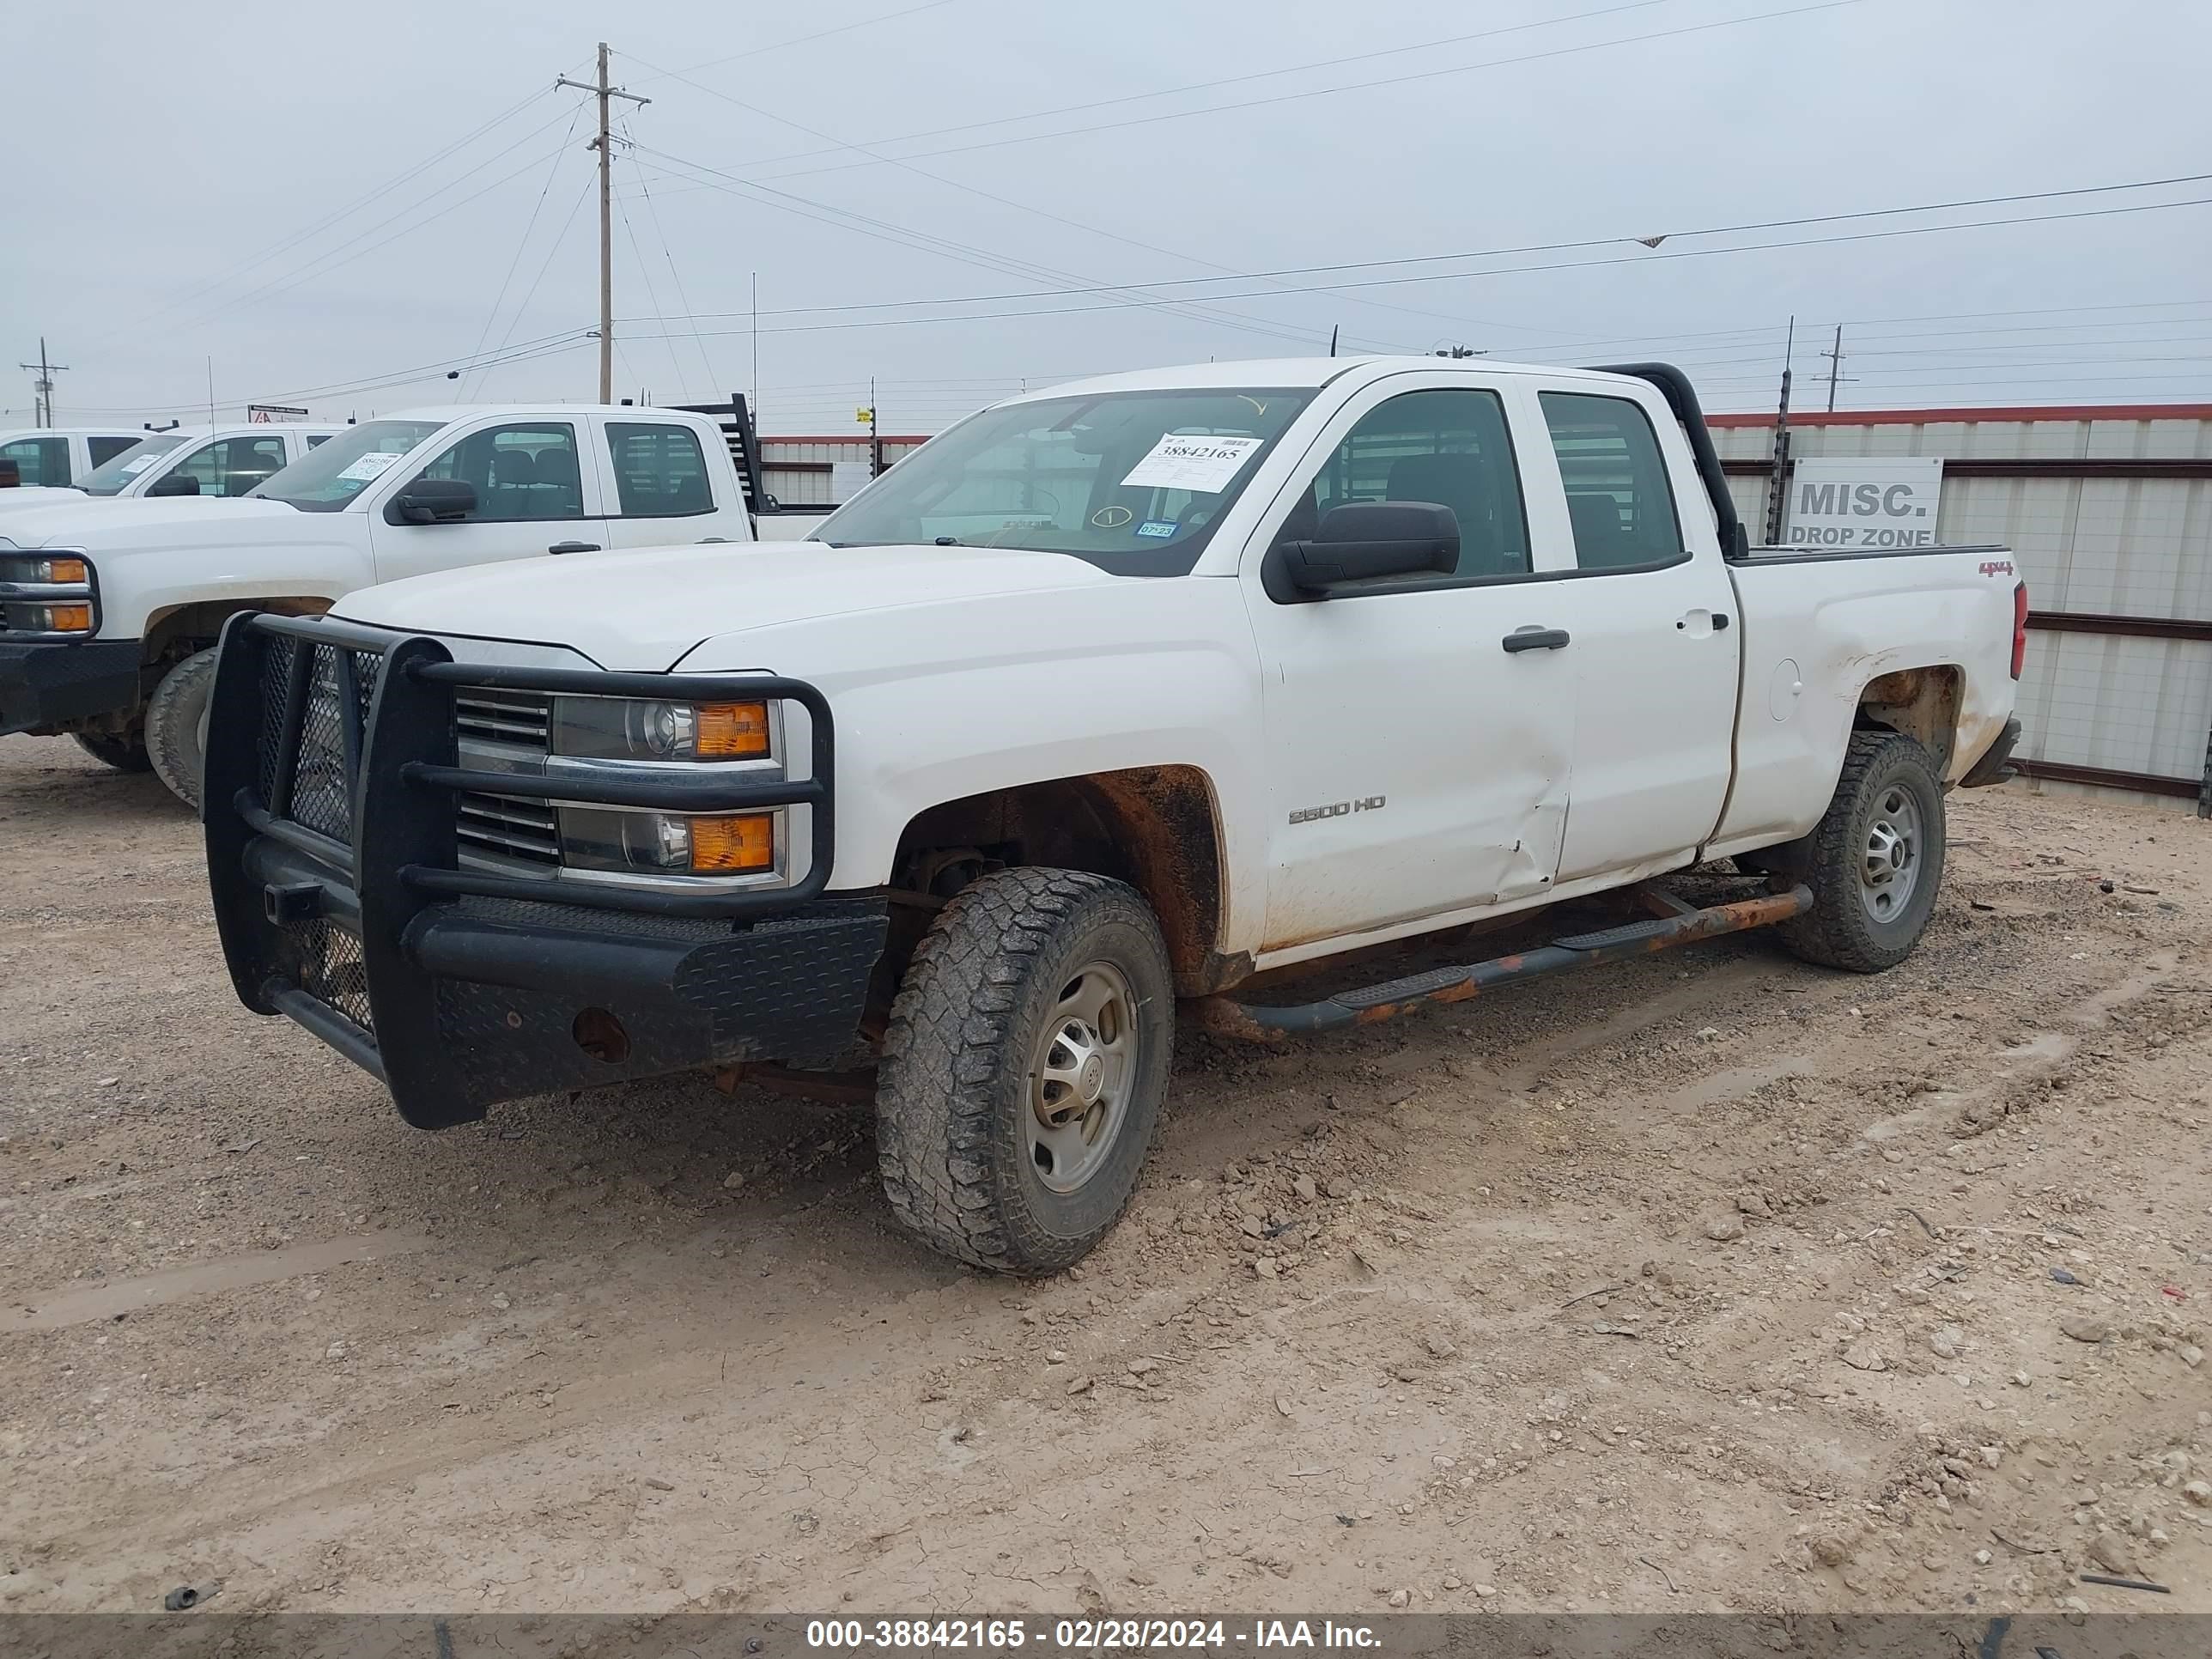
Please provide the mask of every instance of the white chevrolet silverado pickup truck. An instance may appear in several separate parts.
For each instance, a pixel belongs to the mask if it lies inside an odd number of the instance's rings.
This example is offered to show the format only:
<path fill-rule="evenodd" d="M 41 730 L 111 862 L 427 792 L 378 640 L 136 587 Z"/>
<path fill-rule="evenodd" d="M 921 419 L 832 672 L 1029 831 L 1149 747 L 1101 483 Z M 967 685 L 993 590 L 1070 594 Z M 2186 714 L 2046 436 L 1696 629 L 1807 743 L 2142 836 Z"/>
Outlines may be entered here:
<path fill-rule="evenodd" d="M 142 429 L 116 427 L 0 428 L 0 489 L 58 488 L 66 486 L 119 453 L 132 447 L 148 434 Z"/>
<path fill-rule="evenodd" d="M 128 771 L 153 767 L 174 793 L 197 805 L 215 645 L 227 617 L 244 611 L 315 616 L 355 588 L 455 567 L 682 542 L 746 542 L 752 538 L 744 496 L 720 428 L 708 416 L 658 409 L 554 404 L 426 408 L 344 428 L 235 500 L 105 500 L 64 491 L 60 504 L 0 514 L 0 733 L 69 734 L 96 758 Z"/>
<path fill-rule="evenodd" d="M 669 551 L 434 576 L 355 592 L 320 620 L 245 616 L 228 628 L 216 690 L 204 826 L 215 909 L 234 988 L 250 1009 L 289 1016 L 384 1080 L 409 1123 L 441 1127 L 515 1097 L 706 1066 L 816 1090 L 872 1056 L 881 1174 L 896 1215 L 939 1249 L 988 1269 L 1045 1273 L 1079 1259 L 1128 1203 L 1165 1090 L 1177 999 L 1211 1031 L 1265 1039 L 1382 1019 L 1504 983 L 1766 924 L 1813 962 L 1871 972 L 1901 960 L 1926 928 L 1943 869 L 1946 790 L 2005 775 L 2026 597 L 2002 550 L 1929 548 L 1849 556 L 1747 549 L 1690 384 L 1663 364 L 1604 371 L 1388 358 L 1234 363 L 1127 374 L 1028 395 L 970 416 L 868 486 L 801 546 Z M 1499 926 L 1550 906 L 1551 943 L 1300 1000 L 1278 972 L 1448 928 Z M 1583 915 L 1605 894 L 1633 900 L 1635 920 Z"/>
<path fill-rule="evenodd" d="M 278 423 L 179 425 L 149 434 L 64 485 L 21 488 L 0 492 L 0 515 L 101 499 L 242 497 L 326 440 L 347 429 L 342 423 Z"/>

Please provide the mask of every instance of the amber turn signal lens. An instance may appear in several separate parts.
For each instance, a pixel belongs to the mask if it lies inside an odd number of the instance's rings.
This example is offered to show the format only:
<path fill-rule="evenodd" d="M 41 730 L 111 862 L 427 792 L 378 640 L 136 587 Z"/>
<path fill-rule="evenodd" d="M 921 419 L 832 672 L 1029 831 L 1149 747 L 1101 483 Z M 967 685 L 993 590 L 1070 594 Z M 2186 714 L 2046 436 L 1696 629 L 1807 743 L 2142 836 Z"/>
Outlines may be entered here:
<path fill-rule="evenodd" d="M 58 584 L 83 584 L 88 580 L 88 568 L 84 561 L 76 558 L 56 558 L 48 562 L 48 580 Z"/>
<path fill-rule="evenodd" d="M 759 813 L 739 816 L 695 817 L 690 820 L 691 870 L 696 873 L 745 873 L 768 871 L 774 866 L 773 818 L 771 814 Z"/>
<path fill-rule="evenodd" d="M 48 632 L 88 632 L 92 626 L 92 612 L 89 605 L 55 605 L 47 608 Z"/>
<path fill-rule="evenodd" d="M 759 702 L 744 702 L 702 704 L 696 707 L 695 752 L 700 758 L 737 759 L 763 757 L 770 752 L 766 703 Z"/>

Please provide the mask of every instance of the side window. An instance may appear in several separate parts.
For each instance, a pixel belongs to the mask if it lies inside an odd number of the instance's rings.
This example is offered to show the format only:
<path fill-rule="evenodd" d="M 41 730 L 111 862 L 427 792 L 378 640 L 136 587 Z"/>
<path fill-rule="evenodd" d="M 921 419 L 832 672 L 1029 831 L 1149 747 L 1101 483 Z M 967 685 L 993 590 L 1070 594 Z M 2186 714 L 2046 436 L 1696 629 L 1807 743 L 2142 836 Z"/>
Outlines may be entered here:
<path fill-rule="evenodd" d="M 91 464 L 95 467 L 128 449 L 134 447 L 139 440 L 126 436 L 109 436 L 95 435 L 88 438 L 88 448 Z"/>
<path fill-rule="evenodd" d="M 1642 405 L 1627 398 L 1546 392 L 1540 396 L 1566 492 L 1578 568 L 1586 571 L 1644 568 L 1677 562 L 1687 557 L 1673 491 L 1656 434 Z"/>
<path fill-rule="evenodd" d="M 197 478 L 202 495 L 241 497 L 287 465 L 282 437 L 234 437 L 202 447 L 174 469 L 174 475 Z"/>
<path fill-rule="evenodd" d="M 623 517 L 683 516 L 710 513 L 714 505 L 702 447 L 696 434 L 689 427 L 610 422 L 605 428 L 617 482 L 619 512 Z"/>
<path fill-rule="evenodd" d="M 305 448 L 309 451 L 318 447 L 333 434 L 308 434 L 305 439 Z"/>
<path fill-rule="evenodd" d="M 22 487 L 65 485 L 71 480 L 66 438 L 58 437 L 23 438 L 0 447 L 0 459 L 15 462 Z"/>
<path fill-rule="evenodd" d="M 1456 575 L 1462 580 L 1488 580 L 1528 574 L 1531 568 L 1522 498 L 1503 406 L 1496 392 L 1472 388 L 1441 388 L 1406 392 L 1386 401 L 1361 418 L 1315 476 L 1305 499 L 1296 505 L 1277 536 L 1279 540 L 1311 537 L 1330 508 L 1347 502 L 1387 501 L 1431 502 L 1451 507 L 1458 524 L 1462 548 Z"/>
<path fill-rule="evenodd" d="M 532 422 L 495 427 L 464 436 L 428 465 L 418 477 L 465 480 L 475 488 L 477 503 L 469 522 L 503 522 L 581 519 L 583 513 L 575 428 L 565 422 Z"/>

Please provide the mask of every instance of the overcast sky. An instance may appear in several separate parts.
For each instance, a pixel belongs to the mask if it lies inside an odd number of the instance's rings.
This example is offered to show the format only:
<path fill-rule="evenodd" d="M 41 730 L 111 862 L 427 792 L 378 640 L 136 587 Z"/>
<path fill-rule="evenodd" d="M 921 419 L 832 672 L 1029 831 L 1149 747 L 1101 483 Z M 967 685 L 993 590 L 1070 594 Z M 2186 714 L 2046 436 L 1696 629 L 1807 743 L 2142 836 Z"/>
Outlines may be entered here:
<path fill-rule="evenodd" d="M 2204 117 L 2212 9 L 2192 0 L 1116 0 L 1106 6 L 1007 0 L 829 0 L 810 6 L 682 3 L 165 6 L 9 5 L 9 183 L 0 216 L 0 310 L 8 364 L 53 349 L 58 419 L 206 416 L 210 359 L 217 407 L 276 400 L 338 417 L 434 402 L 596 395 L 597 265 L 589 99 L 550 87 L 610 39 L 617 81 L 653 101 L 617 108 L 617 392 L 694 402 L 757 384 L 749 314 L 757 274 L 760 405 L 769 432 L 849 432 L 872 375 L 884 431 L 933 430 L 983 400 L 1077 374 L 1194 360 L 1317 353 L 1453 345 L 1540 362 L 1667 356 L 1698 374 L 1711 409 L 1770 407 L 1787 318 L 1798 318 L 1798 404 L 1824 403 L 1831 330 L 1845 322 L 1843 407 L 2212 398 L 2212 206 L 2108 212 L 2212 195 L 2212 181 L 1698 237 L 1697 230 L 2212 173 Z M 1937 234 L 1867 235 L 1944 222 L 2095 214 Z M 9 368 L 0 420 L 25 419 L 31 378 Z M 1708 249 L 1847 237 L 1748 252 Z"/>

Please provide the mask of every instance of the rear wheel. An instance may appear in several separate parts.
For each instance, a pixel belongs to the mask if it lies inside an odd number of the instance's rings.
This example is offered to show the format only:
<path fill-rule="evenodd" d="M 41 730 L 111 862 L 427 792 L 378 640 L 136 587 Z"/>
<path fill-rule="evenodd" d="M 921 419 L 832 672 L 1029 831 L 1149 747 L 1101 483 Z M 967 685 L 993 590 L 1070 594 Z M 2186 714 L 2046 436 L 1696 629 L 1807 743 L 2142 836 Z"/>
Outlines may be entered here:
<path fill-rule="evenodd" d="M 1852 971 L 1875 972 L 1892 967 L 1909 955 L 1924 933 L 1936 901 L 1944 865 L 1946 831 L 1943 793 L 1931 756 L 1917 740 L 1893 732 L 1859 732 L 1852 735 L 1839 782 L 1826 814 L 1810 834 L 1790 848 L 1786 867 L 1804 879 L 1814 891 L 1814 908 L 1781 926 L 1780 935 L 1793 951 L 1808 961 Z"/>
<path fill-rule="evenodd" d="M 1080 872 L 1024 867 L 988 874 L 963 890 L 938 917 L 918 949 L 895 1003 L 877 1092 L 879 1169 L 889 1200 L 902 1222 L 940 1251 L 977 1267 L 1009 1273 L 1047 1274 L 1080 1261 L 1119 1218 L 1133 1194 L 1166 1087 L 1172 1045 L 1173 985 L 1158 925 L 1142 897 L 1125 884 Z"/>
<path fill-rule="evenodd" d="M 200 806 L 209 713 L 218 650 L 210 647 L 185 659 L 168 670 L 149 700 L 144 741 L 155 770 L 173 793 L 197 810 Z"/>
<path fill-rule="evenodd" d="M 125 736 L 84 733 L 72 734 L 78 745 L 91 757 L 116 769 L 130 773 L 143 773 L 152 765 L 143 731 Z"/>

